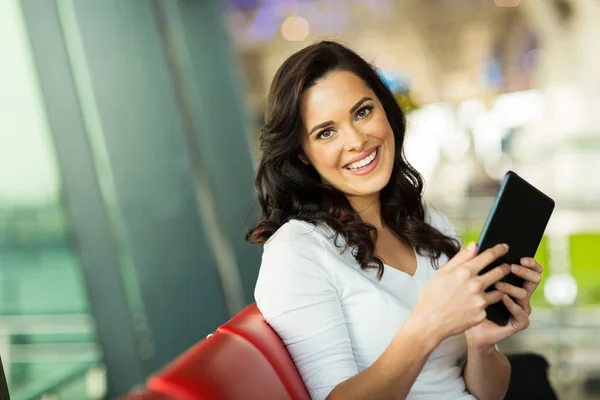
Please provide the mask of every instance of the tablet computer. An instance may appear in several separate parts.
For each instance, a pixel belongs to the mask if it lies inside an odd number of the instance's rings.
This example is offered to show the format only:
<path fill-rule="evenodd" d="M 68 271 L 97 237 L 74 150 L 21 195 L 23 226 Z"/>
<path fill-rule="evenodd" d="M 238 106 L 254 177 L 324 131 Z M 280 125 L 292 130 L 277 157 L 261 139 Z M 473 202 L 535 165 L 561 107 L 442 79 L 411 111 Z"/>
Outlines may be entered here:
<path fill-rule="evenodd" d="M 501 264 L 520 264 L 521 257 L 534 257 L 542 238 L 556 203 L 549 197 L 512 171 L 509 171 L 505 176 L 483 228 L 478 243 L 478 254 L 500 243 L 505 243 L 509 245 L 509 252 L 481 271 L 482 274 Z M 499 325 L 506 325 L 511 315 L 502 301 L 490 306 L 486 309 L 488 319 Z M 501 280 L 521 288 L 524 282 L 521 278 L 510 274 Z M 493 284 L 488 290 L 494 290 Z"/>

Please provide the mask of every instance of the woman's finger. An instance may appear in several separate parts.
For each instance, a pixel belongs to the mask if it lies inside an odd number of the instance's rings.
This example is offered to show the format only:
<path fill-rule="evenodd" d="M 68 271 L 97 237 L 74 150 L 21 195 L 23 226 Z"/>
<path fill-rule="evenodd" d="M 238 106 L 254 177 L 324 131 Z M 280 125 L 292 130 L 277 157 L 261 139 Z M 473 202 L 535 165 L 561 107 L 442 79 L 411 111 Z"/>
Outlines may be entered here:
<path fill-rule="evenodd" d="M 515 286 L 505 282 L 498 282 L 494 285 L 496 289 L 512 297 L 519 300 L 526 300 L 529 294 L 527 290 L 523 288 Z"/>
<path fill-rule="evenodd" d="M 500 291 L 496 290 L 492 291 L 483 293 L 483 296 L 487 305 L 495 304 L 496 303 L 500 301 L 504 295 L 504 293 Z"/>
<path fill-rule="evenodd" d="M 477 274 L 493 262 L 507 253 L 509 248 L 507 244 L 499 244 L 486 250 L 471 260 L 466 263 L 467 266 L 476 274 Z"/>
<path fill-rule="evenodd" d="M 528 316 L 531 315 L 532 310 L 530 302 L 530 297 L 528 297 L 524 299 L 519 299 L 517 300 L 517 304 L 525 311 Z"/>
<path fill-rule="evenodd" d="M 448 262 L 445 266 L 445 269 L 455 268 L 474 258 L 476 254 L 477 250 L 477 246 L 475 243 L 471 242 L 459 252 L 451 259 Z"/>
<path fill-rule="evenodd" d="M 517 264 L 511 264 L 511 272 L 515 275 L 520 277 L 527 281 L 535 284 L 539 284 L 542 279 L 541 273 L 536 271 Z"/>
<path fill-rule="evenodd" d="M 529 325 L 530 321 L 528 316 L 525 310 L 511 299 L 508 295 L 504 294 L 502 298 L 503 302 L 507 308 L 511 312 L 513 319 L 513 326 L 518 330 L 522 330 L 526 329 Z"/>
<path fill-rule="evenodd" d="M 483 285 L 484 289 L 486 289 L 490 286 L 497 282 L 509 274 L 511 270 L 510 264 L 503 264 L 494 268 L 482 275 L 476 278 L 476 279 L 480 280 Z"/>
<path fill-rule="evenodd" d="M 529 268 L 540 273 L 540 275 L 543 271 L 543 266 L 537 262 L 538 261 L 533 258 L 525 257 L 521 259 L 521 265 L 527 268 Z"/>

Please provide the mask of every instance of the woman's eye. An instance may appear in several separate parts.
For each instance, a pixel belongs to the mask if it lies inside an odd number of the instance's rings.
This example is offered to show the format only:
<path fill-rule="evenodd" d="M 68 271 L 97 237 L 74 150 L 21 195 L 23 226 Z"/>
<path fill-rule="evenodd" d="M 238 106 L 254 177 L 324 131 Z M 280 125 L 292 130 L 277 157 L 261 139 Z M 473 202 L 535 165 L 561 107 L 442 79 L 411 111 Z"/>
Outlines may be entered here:
<path fill-rule="evenodd" d="M 366 117 L 370 114 L 372 110 L 372 106 L 366 106 L 358 110 L 356 115 L 357 117 L 357 119 L 362 119 Z"/>
<path fill-rule="evenodd" d="M 333 137 L 333 131 L 330 129 L 326 129 L 318 133 L 317 138 L 318 139 L 331 139 L 329 138 Z"/>

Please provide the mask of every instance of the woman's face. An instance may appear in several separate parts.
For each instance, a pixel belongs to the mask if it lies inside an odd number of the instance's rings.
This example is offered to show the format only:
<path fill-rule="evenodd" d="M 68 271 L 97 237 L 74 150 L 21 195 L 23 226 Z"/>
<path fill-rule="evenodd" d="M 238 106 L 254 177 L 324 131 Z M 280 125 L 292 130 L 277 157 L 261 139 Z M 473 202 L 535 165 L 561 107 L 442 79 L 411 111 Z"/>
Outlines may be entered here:
<path fill-rule="evenodd" d="M 345 193 L 347 197 L 370 197 L 379 193 L 389 182 L 394 162 L 394 135 L 383 107 L 373 91 L 355 74 L 345 71 L 336 71 L 328 74 L 303 94 L 300 109 L 304 130 L 303 134 L 301 159 L 315 168 L 324 182 Z"/>

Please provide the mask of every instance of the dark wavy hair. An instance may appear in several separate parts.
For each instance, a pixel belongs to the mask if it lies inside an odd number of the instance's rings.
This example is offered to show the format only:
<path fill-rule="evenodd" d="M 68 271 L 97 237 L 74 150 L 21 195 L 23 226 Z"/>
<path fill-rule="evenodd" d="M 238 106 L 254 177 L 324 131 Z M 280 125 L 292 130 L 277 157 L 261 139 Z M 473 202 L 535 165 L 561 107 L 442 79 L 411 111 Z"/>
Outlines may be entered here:
<path fill-rule="evenodd" d="M 376 228 L 362 221 L 342 191 L 322 182 L 319 175 L 312 165 L 306 165 L 299 158 L 303 128 L 300 112 L 301 95 L 332 71 L 348 71 L 361 78 L 376 95 L 383 107 L 395 137 L 395 156 L 393 169 L 390 180 L 380 193 L 381 210 L 383 222 L 406 244 L 415 248 L 419 254 L 431 257 L 435 262 L 442 253 L 452 257 L 460 250 L 458 241 L 443 234 L 425 222 L 425 212 L 422 200 L 423 178 L 407 161 L 402 150 L 406 127 L 405 116 L 393 95 L 378 73 L 377 69 L 351 50 L 336 42 L 323 41 L 307 47 L 290 56 L 278 70 L 271 85 L 265 117 L 265 123 L 260 136 L 260 148 L 262 155 L 258 165 L 255 182 L 255 193 L 261 209 L 261 218 L 245 237 L 250 243 L 263 244 L 284 224 L 292 219 L 303 220 L 315 225 L 326 224 L 334 231 L 334 243 L 344 251 L 349 248 L 362 269 L 377 268 L 377 277 L 381 278 L 384 270 L 383 261 L 375 255 Z M 346 241 L 342 247 L 337 239 L 341 236 Z"/>

